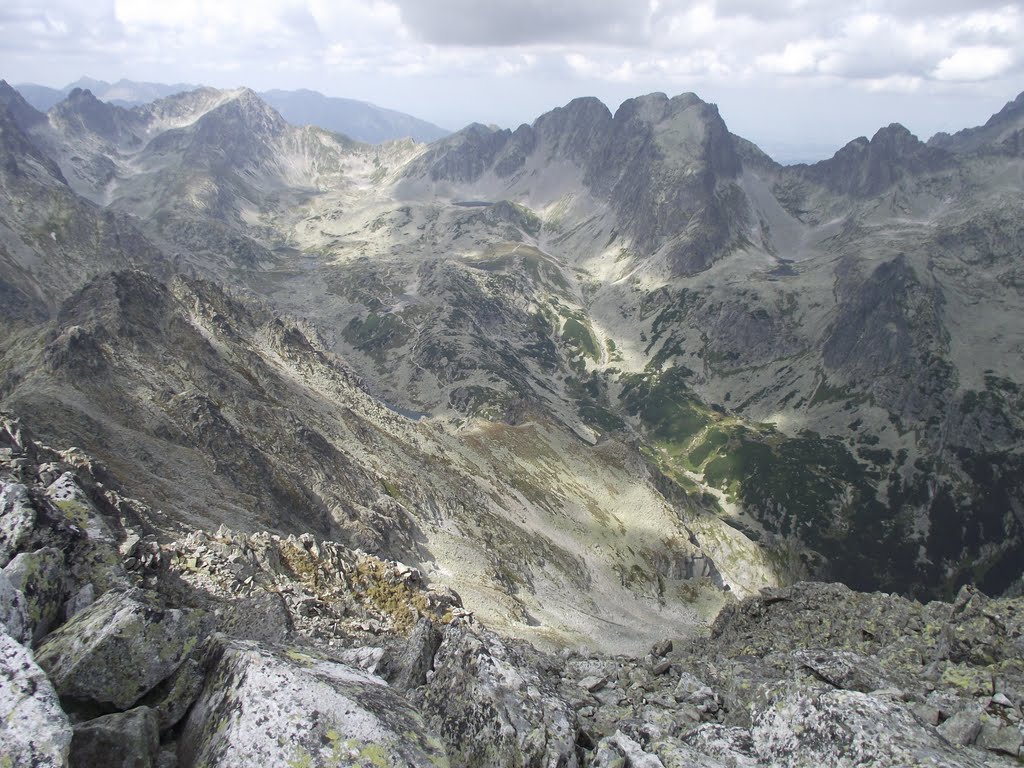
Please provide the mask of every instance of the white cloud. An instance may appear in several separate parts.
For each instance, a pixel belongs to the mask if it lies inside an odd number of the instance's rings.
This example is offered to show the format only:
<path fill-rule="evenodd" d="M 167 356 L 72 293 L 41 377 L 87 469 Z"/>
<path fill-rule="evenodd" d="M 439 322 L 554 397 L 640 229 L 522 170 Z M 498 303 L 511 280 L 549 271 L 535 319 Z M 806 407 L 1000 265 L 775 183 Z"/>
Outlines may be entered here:
<path fill-rule="evenodd" d="M 793 43 L 787 43 L 782 52 L 763 55 L 758 57 L 754 62 L 757 69 L 771 73 L 788 75 L 811 74 L 818 72 L 820 63 L 823 57 L 828 51 L 828 45 L 822 40 L 806 40 Z"/>
<path fill-rule="evenodd" d="M 0 0 L 0 75 L 11 81 L 63 85 L 85 74 L 110 80 L 121 78 L 283 88 L 307 87 L 422 112 L 429 119 L 452 126 L 467 117 L 515 124 L 579 95 L 596 94 L 614 108 L 615 100 L 650 91 L 694 91 L 719 101 L 742 89 L 766 110 L 796 94 L 816 94 L 791 103 L 790 111 L 818 112 L 844 134 L 853 119 L 829 118 L 854 102 L 901 106 L 937 93 L 951 99 L 987 99 L 983 118 L 1018 90 L 1024 79 L 1024 0 L 774 0 L 372 0 L 89 0 Z M 408 105 L 391 100 L 399 92 Z"/>
<path fill-rule="evenodd" d="M 939 62 L 934 71 L 934 77 L 939 80 L 960 81 L 976 81 L 988 79 L 1002 74 L 1008 70 L 1013 63 L 1013 56 L 1008 49 L 988 46 L 973 46 L 959 49 Z"/>
<path fill-rule="evenodd" d="M 602 73 L 600 67 L 594 60 L 583 54 L 577 52 L 569 53 L 564 56 L 565 62 L 576 75 L 586 78 L 600 77 Z"/>
<path fill-rule="evenodd" d="M 914 93 L 920 90 L 924 84 L 924 79 L 920 77 L 903 75 L 892 75 L 885 77 L 868 79 L 864 81 L 863 86 L 869 92 Z"/>

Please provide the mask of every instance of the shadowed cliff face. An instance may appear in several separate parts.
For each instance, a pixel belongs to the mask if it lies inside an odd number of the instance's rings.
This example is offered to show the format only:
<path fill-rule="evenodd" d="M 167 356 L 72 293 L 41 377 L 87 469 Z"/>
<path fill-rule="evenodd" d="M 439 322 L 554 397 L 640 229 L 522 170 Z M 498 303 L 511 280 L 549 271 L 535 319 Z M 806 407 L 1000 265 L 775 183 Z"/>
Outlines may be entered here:
<path fill-rule="evenodd" d="M 0 398 L 51 439 L 81 444 L 119 470 L 135 494 L 196 526 L 224 523 L 240 530 L 312 531 L 361 548 L 414 561 L 507 631 L 557 645 L 599 632 L 604 648 L 621 648 L 660 625 L 687 632 L 735 597 L 811 575 L 921 596 L 949 595 L 966 581 L 1000 592 L 1021 577 L 1021 296 L 1020 159 L 986 144 L 969 151 L 925 145 L 896 124 L 853 142 L 823 164 L 784 168 L 729 131 L 716 108 L 691 94 L 638 96 L 612 113 L 596 99 L 579 99 L 511 132 L 473 125 L 434 144 L 362 145 L 325 132 L 291 127 L 251 92 L 204 89 L 125 112 L 78 92 L 41 122 L 8 94 L 3 114 L 2 309 L 13 320 L 0 344 Z M 992 136 L 1001 143 L 1015 118 L 1011 108 Z"/>
<path fill-rule="evenodd" d="M 949 342 L 943 321 L 944 300 L 939 286 L 926 287 L 901 254 L 892 261 L 879 265 L 866 279 L 848 274 L 839 276 L 838 292 L 850 291 L 830 329 L 822 349 L 822 359 L 827 368 L 861 387 L 890 412 L 910 420 L 927 420 L 956 390 L 955 370 L 946 363 Z"/>

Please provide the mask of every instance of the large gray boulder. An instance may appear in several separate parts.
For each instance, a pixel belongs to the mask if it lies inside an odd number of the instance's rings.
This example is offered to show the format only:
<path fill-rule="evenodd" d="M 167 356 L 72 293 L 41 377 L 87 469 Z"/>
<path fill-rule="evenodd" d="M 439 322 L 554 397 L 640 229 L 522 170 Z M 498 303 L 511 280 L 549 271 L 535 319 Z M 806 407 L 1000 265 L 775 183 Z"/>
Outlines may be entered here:
<path fill-rule="evenodd" d="M 64 554 L 56 548 L 46 547 L 34 551 L 18 553 L 3 570 L 13 587 L 21 592 L 24 597 L 24 604 L 33 643 L 42 639 L 59 620 L 67 594 L 67 570 Z"/>
<path fill-rule="evenodd" d="M 4 625 L 8 634 L 19 643 L 31 645 L 32 631 L 28 620 L 25 597 L 11 582 L 4 572 L 0 569 L 0 624 Z"/>
<path fill-rule="evenodd" d="M 440 733 L 454 762 L 470 768 L 509 768 L 523 766 L 560 766 L 572 768 L 578 765 L 575 743 L 575 719 L 569 707 L 540 673 L 541 660 L 537 651 L 503 641 L 492 632 L 473 629 L 461 621 L 449 625 L 434 659 L 434 669 L 426 684 L 417 694 L 430 725 Z"/>
<path fill-rule="evenodd" d="M 887 696 L 826 688 L 810 689 L 802 686 L 792 687 L 782 683 L 779 690 L 780 695 L 770 697 L 770 704 L 755 715 L 752 734 L 757 755 L 767 765 L 795 768 L 815 768 L 819 766 L 908 765 L 944 766 L 948 768 L 980 768 L 985 765 L 980 755 L 952 745 L 929 727 L 922 727 L 905 706 Z"/>
<path fill-rule="evenodd" d="M 426 683 L 428 674 L 432 667 L 434 656 L 441 642 L 441 634 L 429 619 L 421 618 L 411 633 L 398 645 L 399 651 L 393 654 L 390 660 L 389 669 L 385 675 L 390 684 L 402 690 L 413 689 Z"/>
<path fill-rule="evenodd" d="M 56 692 L 44 673 L 33 660 L 30 652 L 8 635 L 0 624 L 0 764 L 6 768 L 54 768 L 66 766 L 72 735 L 72 728 L 68 718 L 61 708 Z"/>
<path fill-rule="evenodd" d="M 36 512 L 33 506 L 26 487 L 19 483 L 0 482 L 0 567 L 5 566 L 29 541 L 36 523 Z"/>
<path fill-rule="evenodd" d="M 201 613 L 184 609 L 164 609 L 146 599 L 140 589 L 128 593 L 108 592 L 50 635 L 37 651 L 37 661 L 46 671 L 63 699 L 93 705 L 110 710 L 126 710 L 162 681 L 169 677 L 194 650 L 202 638 Z"/>
<path fill-rule="evenodd" d="M 448 761 L 439 740 L 431 734 L 415 709 L 380 679 L 333 661 L 295 651 L 275 652 L 250 641 L 230 641 L 207 678 L 205 689 L 187 717 L 179 744 L 179 760 L 182 767 L 215 765 L 221 768 L 299 765 L 308 768 L 316 766 L 448 766 Z"/>
<path fill-rule="evenodd" d="M 127 712 L 111 714 L 75 725 L 68 768 L 152 768 L 159 749 L 158 719 L 155 712 L 147 707 L 137 707 Z"/>

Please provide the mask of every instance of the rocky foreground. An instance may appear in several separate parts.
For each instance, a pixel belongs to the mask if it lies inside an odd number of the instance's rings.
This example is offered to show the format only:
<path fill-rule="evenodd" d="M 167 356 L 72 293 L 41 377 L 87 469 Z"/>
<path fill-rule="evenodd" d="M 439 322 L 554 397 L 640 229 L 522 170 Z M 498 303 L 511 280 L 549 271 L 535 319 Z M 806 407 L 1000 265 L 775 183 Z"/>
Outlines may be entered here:
<path fill-rule="evenodd" d="M 633 658 L 576 651 L 551 656 L 482 628 L 451 590 L 427 585 L 417 570 L 315 538 L 187 530 L 173 518 L 121 495 L 115 478 L 76 448 L 60 452 L 35 443 L 14 419 L 3 418 L 0 432 L 0 766 L 589 766 L 618 767 L 889 765 L 977 766 L 1015 764 L 1024 757 L 1024 599 L 992 599 L 965 587 L 954 603 L 918 604 L 893 595 L 855 593 L 842 586 L 806 583 L 767 592 L 723 610 L 708 637 L 683 645 L 666 640 Z"/>

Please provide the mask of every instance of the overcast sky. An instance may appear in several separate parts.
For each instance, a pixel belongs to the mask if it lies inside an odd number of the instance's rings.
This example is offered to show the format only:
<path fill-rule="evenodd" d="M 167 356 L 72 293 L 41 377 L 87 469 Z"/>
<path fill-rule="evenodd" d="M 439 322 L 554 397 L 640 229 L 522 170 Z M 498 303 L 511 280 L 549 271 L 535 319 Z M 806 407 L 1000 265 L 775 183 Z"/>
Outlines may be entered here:
<path fill-rule="evenodd" d="M 981 123 L 1024 89 L 1024 4 L 976 0 L 636 0 L 122 0 L 3 0 L 0 10 L 0 78 L 60 87 L 85 75 L 97 78 L 199 83 L 221 87 L 308 88 L 399 109 L 453 129 L 474 121 L 514 127 L 580 95 L 598 96 L 614 110 L 625 98 L 657 90 L 673 95 L 690 90 L 718 105 L 729 127 L 783 160 L 829 155 L 846 141 L 898 121 L 922 137 Z"/>

